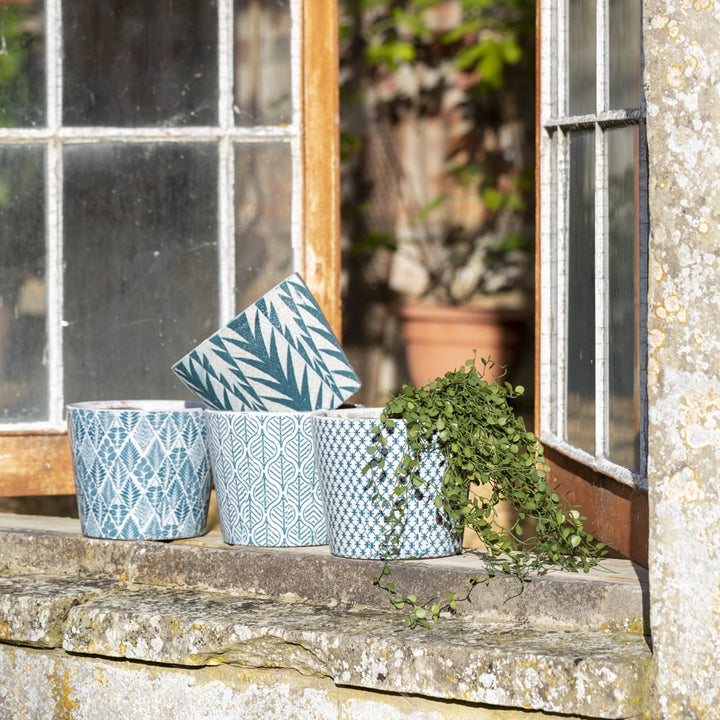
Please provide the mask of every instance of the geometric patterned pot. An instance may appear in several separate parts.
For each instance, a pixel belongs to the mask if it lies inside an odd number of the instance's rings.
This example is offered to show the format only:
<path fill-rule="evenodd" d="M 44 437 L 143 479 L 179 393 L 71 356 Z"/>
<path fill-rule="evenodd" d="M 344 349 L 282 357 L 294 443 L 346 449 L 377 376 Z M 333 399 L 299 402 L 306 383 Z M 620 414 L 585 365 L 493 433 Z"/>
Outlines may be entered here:
<path fill-rule="evenodd" d="M 362 472 L 370 457 L 366 450 L 373 444 L 373 429 L 378 423 L 381 408 L 317 411 L 312 418 L 316 464 L 322 488 L 328 527 L 331 554 L 350 558 L 381 559 L 385 524 L 383 508 L 380 499 L 373 500 L 374 492 L 390 502 L 393 498 L 394 472 L 402 458 L 407 439 L 405 424 L 396 420 L 394 429 L 389 436 L 384 471 L 375 470 L 376 489 L 368 488 L 369 475 Z M 441 486 L 444 473 L 444 460 L 439 453 L 428 453 L 423 456 L 420 473 L 428 485 L 418 492 L 410 493 L 405 513 L 405 525 L 399 540 L 398 553 L 391 556 L 398 559 L 439 557 L 457 554 L 462 550 L 462 534 L 448 528 L 447 517 L 435 507 L 435 498 Z"/>
<path fill-rule="evenodd" d="M 302 546 L 327 544 L 327 534 L 321 494 L 315 470 L 311 426 L 311 413 L 234 412 L 206 410 L 209 447 L 222 533 L 225 543 L 267 547 Z"/>
<path fill-rule="evenodd" d="M 141 400 L 137 401 L 87 402 L 68 405 L 68 425 L 81 529 L 85 536 L 112 539 L 169 540 L 196 536 L 205 533 L 211 484 L 204 411 L 198 403 Z"/>

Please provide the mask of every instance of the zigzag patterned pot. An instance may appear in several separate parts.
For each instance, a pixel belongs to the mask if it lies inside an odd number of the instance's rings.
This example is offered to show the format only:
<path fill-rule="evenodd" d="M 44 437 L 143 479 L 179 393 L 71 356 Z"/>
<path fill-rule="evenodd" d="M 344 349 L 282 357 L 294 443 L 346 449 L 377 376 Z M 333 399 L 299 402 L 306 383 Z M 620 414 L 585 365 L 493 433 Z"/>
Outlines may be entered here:
<path fill-rule="evenodd" d="M 117 401 L 76 403 L 68 406 L 68 424 L 80 521 L 83 534 L 92 537 L 115 539 L 169 540 L 200 535 L 205 533 L 211 484 L 204 411 L 200 404 L 177 401 Z"/>
<path fill-rule="evenodd" d="M 373 429 L 378 423 L 381 408 L 317 411 L 312 417 L 315 454 L 325 505 L 331 554 L 350 558 L 381 559 L 385 524 L 383 507 L 380 500 L 373 500 L 374 490 L 368 487 L 369 476 L 362 471 L 370 458 L 366 450 L 373 444 Z M 429 453 L 423 458 L 421 471 L 429 486 L 420 493 L 410 495 L 406 511 L 404 529 L 400 538 L 396 557 L 400 559 L 441 557 L 459 553 L 462 548 L 462 535 L 448 528 L 447 518 L 435 508 L 435 497 L 441 485 L 444 472 L 444 461 L 440 453 Z M 377 490 L 386 501 L 393 498 L 394 472 L 402 458 L 407 437 L 404 423 L 396 422 L 394 431 L 388 438 L 386 465 L 382 473 L 376 471 Z"/>
<path fill-rule="evenodd" d="M 207 410 L 210 454 L 222 533 L 225 543 L 269 547 L 320 545 L 328 543 L 322 499 L 316 473 L 312 442 L 311 413 L 236 412 Z"/>
<path fill-rule="evenodd" d="M 337 407 L 360 388 L 360 382 L 332 331 L 317 302 L 300 276 L 295 273 L 273 288 L 252 305 L 177 362 L 172 369 L 178 376 L 209 408 L 236 411 L 302 412 Z"/>

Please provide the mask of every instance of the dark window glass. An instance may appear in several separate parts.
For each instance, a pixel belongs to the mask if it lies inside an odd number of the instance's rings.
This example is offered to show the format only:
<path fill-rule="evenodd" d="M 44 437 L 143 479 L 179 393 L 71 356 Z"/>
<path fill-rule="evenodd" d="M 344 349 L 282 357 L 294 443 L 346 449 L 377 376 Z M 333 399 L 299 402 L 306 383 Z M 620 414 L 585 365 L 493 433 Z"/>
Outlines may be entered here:
<path fill-rule="evenodd" d="M 640 320 L 639 277 L 639 203 L 637 174 L 638 160 L 639 132 L 637 127 L 625 127 L 607 132 L 609 186 L 609 349 L 609 456 L 612 461 L 639 472 L 640 396 L 639 324 Z"/>
<path fill-rule="evenodd" d="M 218 24 L 216 0 L 102 0 L 67 0 L 63 4 L 63 119 L 65 124 L 80 126 L 180 126 L 216 124 L 218 99 L 218 52 L 217 48 Z"/>
<path fill-rule="evenodd" d="M 640 108 L 641 72 L 641 3 L 637 0 L 609 0 L 609 100 L 611 109 Z"/>
<path fill-rule="evenodd" d="M 569 209 L 568 306 L 567 389 L 567 438 L 570 443 L 591 453 L 595 454 L 595 203 L 594 199 L 595 137 L 591 132 L 578 132 L 570 134 Z"/>
<path fill-rule="evenodd" d="M 596 108 L 596 0 L 568 0 L 568 110 L 570 115 L 595 114 Z"/>
<path fill-rule="evenodd" d="M 46 306 L 45 260 L 45 200 L 44 185 L 45 165 L 43 148 L 31 146 L 0 146 L 0 423 L 47 420 Z"/>
<path fill-rule="evenodd" d="M 217 264 L 217 151 L 215 145 L 126 145 L 104 144 L 67 147 L 64 155 L 65 304 L 64 359 L 66 401 L 129 398 L 189 398 L 169 367 L 216 329 L 218 313 Z"/>

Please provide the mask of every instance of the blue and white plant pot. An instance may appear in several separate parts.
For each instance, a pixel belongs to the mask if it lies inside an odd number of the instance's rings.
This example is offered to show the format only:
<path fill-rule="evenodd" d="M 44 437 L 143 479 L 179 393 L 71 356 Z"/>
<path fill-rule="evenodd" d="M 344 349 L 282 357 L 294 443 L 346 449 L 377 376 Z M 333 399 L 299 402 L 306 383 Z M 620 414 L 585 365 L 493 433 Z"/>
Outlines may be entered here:
<path fill-rule="evenodd" d="M 86 402 L 67 405 L 68 425 L 81 529 L 84 535 L 99 538 L 131 540 L 170 540 L 201 535 L 206 529 L 211 482 L 204 410 L 198 402 L 140 400 L 136 401 Z"/>
<path fill-rule="evenodd" d="M 210 455 L 222 534 L 225 543 L 267 547 L 327 545 L 327 533 L 322 498 L 316 472 L 312 441 L 311 413 L 240 412 L 207 410 Z"/>
<path fill-rule="evenodd" d="M 337 407 L 352 396 L 361 385 L 314 297 L 299 274 L 295 273 L 283 281 L 173 365 L 173 371 L 209 408 L 234 411 L 303 412 Z"/>
<path fill-rule="evenodd" d="M 386 513 L 381 498 L 392 503 L 395 471 L 402 459 L 407 439 L 406 429 L 402 422 L 397 420 L 392 434 L 388 434 L 387 454 L 383 471 L 375 470 L 375 487 L 369 487 L 370 476 L 363 471 L 369 460 L 368 448 L 374 444 L 374 428 L 378 425 L 381 408 L 319 411 L 313 414 L 313 437 L 317 469 L 321 482 L 328 527 L 330 550 L 333 555 L 351 558 L 380 559 L 388 552 L 383 543 L 388 528 L 384 520 Z M 405 512 L 404 528 L 392 557 L 400 559 L 441 557 L 459 553 L 462 548 L 462 534 L 454 531 L 447 519 L 435 505 L 435 498 L 440 489 L 444 473 L 444 461 L 440 453 L 429 453 L 422 459 L 421 472 L 427 486 L 417 493 L 411 492 Z M 377 491 L 380 497 L 372 499 Z"/>

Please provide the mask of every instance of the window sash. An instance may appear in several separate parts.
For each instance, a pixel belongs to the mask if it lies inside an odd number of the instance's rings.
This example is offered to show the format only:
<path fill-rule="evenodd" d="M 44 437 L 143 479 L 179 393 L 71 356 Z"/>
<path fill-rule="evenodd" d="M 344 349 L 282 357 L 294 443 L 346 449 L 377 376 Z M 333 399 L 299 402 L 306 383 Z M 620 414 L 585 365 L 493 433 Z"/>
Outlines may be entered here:
<path fill-rule="evenodd" d="M 568 22 L 570 0 L 555 0 L 541 3 L 539 11 L 541 39 L 540 46 L 539 151 L 539 226 L 538 239 L 540 300 L 539 309 L 538 426 L 543 442 L 588 467 L 637 488 L 646 488 L 646 401 L 644 380 L 646 363 L 646 299 L 647 211 L 639 198 L 646 197 L 647 175 L 645 152 L 644 108 L 609 110 L 608 0 L 596 0 L 596 113 L 571 116 L 568 111 L 569 57 Z M 639 302 L 640 424 L 640 465 L 638 473 L 609 460 L 610 385 L 609 370 L 609 261 L 608 162 L 607 131 L 629 125 L 639 128 L 638 212 L 639 218 Z M 595 442 L 593 449 L 581 449 L 568 442 L 567 411 L 568 342 L 567 325 L 569 309 L 568 285 L 569 197 L 570 141 L 572 131 L 593 132 L 595 157 L 594 188 L 595 218 L 595 251 L 594 255 L 595 299 L 594 379 L 595 385 Z"/>
<path fill-rule="evenodd" d="M 51 417 L 46 423 L 0 425 L 0 496 L 14 496 L 75 493 L 68 442 L 63 420 L 62 377 L 62 172 L 61 157 L 63 145 L 115 140 L 123 142 L 189 142 L 200 140 L 219 143 L 222 160 L 218 169 L 221 270 L 219 278 L 220 323 L 234 315 L 234 290 L 233 145 L 238 142 L 286 141 L 292 148 L 293 174 L 292 241 L 295 269 L 302 273 L 336 334 L 340 335 L 339 157 L 337 71 L 337 5 L 331 0 L 291 0 L 292 25 L 291 50 L 293 100 L 293 119 L 291 125 L 246 128 L 232 126 L 232 0 L 218 0 L 219 64 L 219 125 L 215 127 L 161 128 L 76 128 L 61 126 L 60 0 L 46 0 L 47 127 L 43 128 L 0 129 L 0 144 L 44 144 L 48 152 L 47 193 L 47 299 Z"/>

